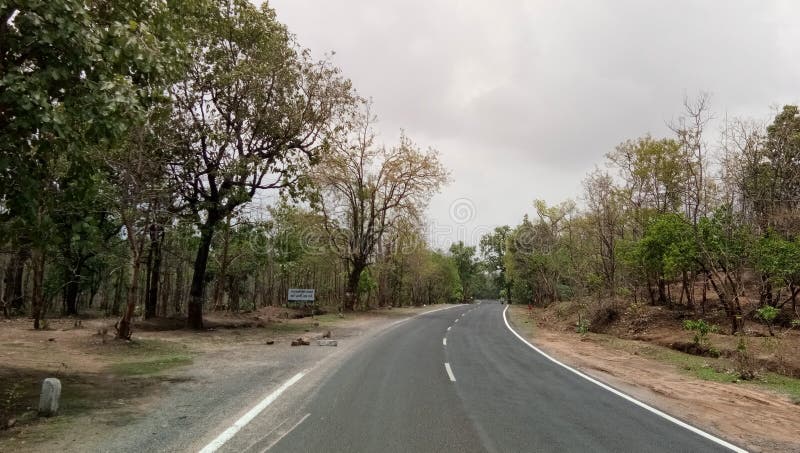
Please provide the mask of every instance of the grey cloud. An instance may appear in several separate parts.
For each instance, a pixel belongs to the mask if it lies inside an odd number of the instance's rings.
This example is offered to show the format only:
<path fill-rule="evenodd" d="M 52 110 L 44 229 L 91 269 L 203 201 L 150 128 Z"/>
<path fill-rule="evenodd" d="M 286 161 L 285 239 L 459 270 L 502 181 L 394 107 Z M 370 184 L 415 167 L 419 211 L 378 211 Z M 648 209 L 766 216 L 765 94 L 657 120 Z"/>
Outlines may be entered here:
<path fill-rule="evenodd" d="M 585 171 L 602 162 L 603 155 L 621 141 L 646 133 L 668 134 L 665 123 L 679 114 L 683 96 L 709 90 L 715 111 L 764 118 L 772 105 L 799 101 L 800 33 L 795 23 L 800 14 L 800 3 L 793 1 L 645 1 L 637 0 L 533 1 L 515 0 L 491 2 L 444 0 L 377 1 L 359 0 L 272 0 L 270 4 L 303 44 L 319 54 L 335 49 L 334 59 L 363 95 L 373 97 L 384 136 L 392 140 L 403 127 L 418 142 L 437 146 L 458 180 L 431 204 L 431 216 L 440 219 L 446 206 L 436 200 L 469 197 L 479 200 L 497 200 L 484 209 L 486 222 L 519 219 L 534 197 L 558 199 L 576 195 Z M 461 178 L 483 178 L 481 185 Z"/>

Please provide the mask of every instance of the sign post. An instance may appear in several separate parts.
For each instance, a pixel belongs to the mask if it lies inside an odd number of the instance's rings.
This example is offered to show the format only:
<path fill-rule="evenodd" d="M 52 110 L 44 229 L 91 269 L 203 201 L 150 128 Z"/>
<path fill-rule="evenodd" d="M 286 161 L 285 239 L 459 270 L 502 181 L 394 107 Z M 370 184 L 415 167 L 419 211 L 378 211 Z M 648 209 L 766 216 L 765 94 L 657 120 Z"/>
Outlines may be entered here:
<path fill-rule="evenodd" d="M 290 288 L 288 291 L 288 306 L 293 304 L 300 305 L 306 307 L 311 306 L 312 314 L 312 319 L 314 314 L 315 290 L 306 288 Z"/>

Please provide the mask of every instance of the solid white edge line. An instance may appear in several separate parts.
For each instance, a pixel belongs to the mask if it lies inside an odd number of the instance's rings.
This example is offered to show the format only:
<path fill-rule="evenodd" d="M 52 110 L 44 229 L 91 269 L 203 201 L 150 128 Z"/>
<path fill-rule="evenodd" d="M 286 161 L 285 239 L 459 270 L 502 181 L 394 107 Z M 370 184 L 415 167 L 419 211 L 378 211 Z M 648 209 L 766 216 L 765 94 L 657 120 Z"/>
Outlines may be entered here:
<path fill-rule="evenodd" d="M 447 341 L 446 338 L 443 338 L 443 346 L 446 346 L 447 345 Z"/>
<path fill-rule="evenodd" d="M 456 380 L 453 373 L 449 363 L 444 363 L 447 374 L 449 378 L 452 382 L 455 382 Z"/>
<path fill-rule="evenodd" d="M 266 448 L 261 452 L 264 453 L 270 450 L 274 446 L 281 440 L 295 429 L 308 418 L 312 414 L 308 413 L 299 420 L 299 421 L 294 424 L 291 428 L 281 435 Z"/>
<path fill-rule="evenodd" d="M 520 340 L 535 351 L 554 363 L 614 394 L 646 410 L 675 424 L 731 450 L 738 453 L 748 453 L 748 451 L 741 448 L 715 436 L 663 412 L 622 392 L 563 363 L 552 357 L 529 342 L 515 331 L 509 324 L 506 314 L 509 307 L 507 305 L 503 311 L 503 317 L 506 327 Z"/>
<path fill-rule="evenodd" d="M 213 453 L 223 445 L 267 407 L 271 404 L 284 392 L 291 386 L 300 380 L 305 374 L 305 372 L 299 372 L 263 399 L 240 418 L 232 425 L 203 448 L 199 453 Z"/>

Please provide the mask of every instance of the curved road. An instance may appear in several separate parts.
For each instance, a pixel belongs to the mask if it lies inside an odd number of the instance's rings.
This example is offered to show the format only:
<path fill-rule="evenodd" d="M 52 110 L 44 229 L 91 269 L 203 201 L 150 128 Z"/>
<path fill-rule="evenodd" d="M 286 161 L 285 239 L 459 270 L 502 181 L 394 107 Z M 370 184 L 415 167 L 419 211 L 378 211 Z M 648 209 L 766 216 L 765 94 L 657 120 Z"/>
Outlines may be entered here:
<path fill-rule="evenodd" d="M 587 380 L 535 351 L 508 329 L 504 317 L 504 305 L 484 302 L 478 305 L 460 306 L 419 316 L 396 326 L 361 349 L 322 382 L 298 413 L 303 414 L 273 444 L 259 447 L 257 451 L 284 452 L 548 452 L 705 452 L 732 451 L 723 444 L 670 421 Z"/>

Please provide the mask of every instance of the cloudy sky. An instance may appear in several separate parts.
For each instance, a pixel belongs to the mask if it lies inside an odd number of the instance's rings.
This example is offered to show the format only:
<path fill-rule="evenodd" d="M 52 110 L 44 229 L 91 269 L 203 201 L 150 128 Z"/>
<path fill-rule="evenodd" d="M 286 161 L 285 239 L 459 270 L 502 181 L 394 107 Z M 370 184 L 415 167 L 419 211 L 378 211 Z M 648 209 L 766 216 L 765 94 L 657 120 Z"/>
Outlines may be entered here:
<path fill-rule="evenodd" d="M 457 238 L 474 244 L 482 231 L 497 225 L 518 223 L 524 213 L 533 213 L 532 200 L 540 198 L 552 203 L 580 195 L 582 178 L 619 142 L 645 134 L 668 135 L 666 123 L 680 115 L 684 96 L 710 92 L 715 115 L 768 118 L 774 105 L 800 102 L 800 1 L 671 0 L 667 1 L 617 0 L 500 0 L 493 2 L 458 0 L 270 0 L 270 4 L 302 44 L 319 56 L 335 50 L 334 60 L 363 96 L 371 97 L 380 120 L 378 126 L 386 143 L 395 141 L 402 127 L 418 144 L 437 147 L 446 166 L 451 169 L 453 182 L 434 198 L 429 208 L 432 241 L 440 247 Z M 708 140 L 718 139 L 715 131 Z"/>

